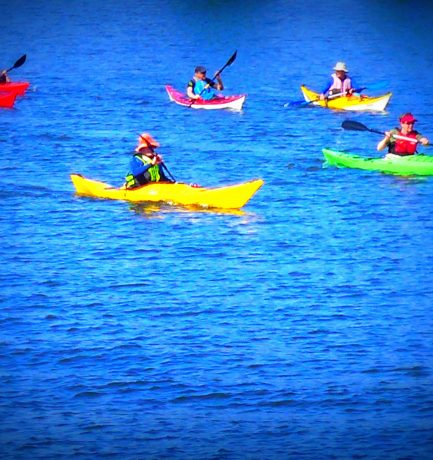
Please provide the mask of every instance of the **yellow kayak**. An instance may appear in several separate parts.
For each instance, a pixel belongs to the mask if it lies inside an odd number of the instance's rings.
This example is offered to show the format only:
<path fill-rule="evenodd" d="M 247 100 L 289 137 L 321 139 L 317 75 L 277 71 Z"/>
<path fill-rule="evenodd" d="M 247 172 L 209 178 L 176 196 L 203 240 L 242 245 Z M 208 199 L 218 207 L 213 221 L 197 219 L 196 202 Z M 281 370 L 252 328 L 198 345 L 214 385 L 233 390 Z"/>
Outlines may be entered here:
<path fill-rule="evenodd" d="M 166 202 L 170 204 L 189 206 L 197 206 L 209 208 L 234 209 L 240 209 L 246 204 L 264 183 L 264 181 L 260 179 L 253 180 L 239 184 L 214 188 L 208 188 L 193 186 L 182 183 L 152 183 L 133 189 L 117 188 L 113 187 L 106 183 L 86 178 L 79 174 L 71 174 L 71 179 L 78 195 L 100 198 L 118 200 L 124 200 L 132 202 Z"/>
<path fill-rule="evenodd" d="M 371 97 L 364 95 L 356 94 L 345 96 L 341 96 L 334 98 L 330 97 L 327 102 L 319 100 L 320 93 L 315 92 L 309 89 L 304 84 L 300 87 L 306 102 L 312 102 L 313 105 L 335 109 L 350 111 L 384 111 L 393 93 L 389 92 L 381 96 Z"/>

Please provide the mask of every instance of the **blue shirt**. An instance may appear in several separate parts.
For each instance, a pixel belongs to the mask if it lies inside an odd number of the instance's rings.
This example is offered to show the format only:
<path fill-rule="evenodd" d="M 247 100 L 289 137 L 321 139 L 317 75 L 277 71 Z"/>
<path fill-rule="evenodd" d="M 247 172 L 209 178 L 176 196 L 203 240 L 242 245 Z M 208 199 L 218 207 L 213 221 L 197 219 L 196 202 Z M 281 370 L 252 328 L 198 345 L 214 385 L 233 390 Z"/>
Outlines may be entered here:
<path fill-rule="evenodd" d="M 201 98 L 205 100 L 210 100 L 215 97 L 216 93 L 214 89 L 215 84 L 210 78 L 206 78 L 203 80 L 197 80 L 193 79 L 188 83 L 188 87 L 192 87 L 194 94 L 200 95 Z M 205 85 L 209 85 L 209 87 L 205 89 Z"/>

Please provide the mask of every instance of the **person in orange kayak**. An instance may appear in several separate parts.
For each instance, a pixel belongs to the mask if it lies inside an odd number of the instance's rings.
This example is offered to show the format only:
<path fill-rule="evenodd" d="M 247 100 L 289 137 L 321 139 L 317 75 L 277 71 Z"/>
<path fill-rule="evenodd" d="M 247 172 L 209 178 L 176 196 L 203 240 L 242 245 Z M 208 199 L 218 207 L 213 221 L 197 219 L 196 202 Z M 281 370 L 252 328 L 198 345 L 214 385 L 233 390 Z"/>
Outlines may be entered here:
<path fill-rule="evenodd" d="M 429 144 L 429 140 L 424 136 L 415 130 L 414 129 L 414 123 L 417 121 L 412 113 L 408 112 L 399 117 L 400 127 L 385 132 L 385 137 L 377 144 L 377 150 L 380 151 L 387 147 L 388 147 L 388 153 L 385 157 L 400 156 L 414 155 L 416 152 L 417 144 L 419 143 L 425 146 Z"/>
<path fill-rule="evenodd" d="M 0 72 L 0 84 L 3 83 L 7 83 L 11 81 L 8 75 L 6 70 L 4 70 Z"/>
<path fill-rule="evenodd" d="M 143 133 L 139 135 L 137 146 L 130 162 L 130 171 L 125 178 L 126 180 L 125 187 L 129 189 L 138 187 L 146 184 L 150 182 L 174 182 L 165 176 L 164 169 L 164 164 L 160 155 L 155 152 L 155 149 L 161 146 L 149 133 Z"/>
<path fill-rule="evenodd" d="M 333 69 L 335 72 L 331 75 L 331 79 L 328 83 L 326 87 L 320 95 L 320 99 L 324 100 L 330 96 L 338 94 L 352 95 L 355 91 L 354 86 L 352 79 L 348 75 L 348 68 L 344 62 L 337 62 Z"/>
<path fill-rule="evenodd" d="M 215 76 L 216 82 L 215 82 L 205 76 L 207 72 L 205 67 L 201 66 L 196 66 L 193 78 L 188 82 L 187 89 L 187 94 L 189 98 L 194 100 L 200 98 L 205 100 L 209 100 L 214 98 L 216 94 L 214 90 L 222 91 L 224 88 L 220 73 L 216 73 Z"/>

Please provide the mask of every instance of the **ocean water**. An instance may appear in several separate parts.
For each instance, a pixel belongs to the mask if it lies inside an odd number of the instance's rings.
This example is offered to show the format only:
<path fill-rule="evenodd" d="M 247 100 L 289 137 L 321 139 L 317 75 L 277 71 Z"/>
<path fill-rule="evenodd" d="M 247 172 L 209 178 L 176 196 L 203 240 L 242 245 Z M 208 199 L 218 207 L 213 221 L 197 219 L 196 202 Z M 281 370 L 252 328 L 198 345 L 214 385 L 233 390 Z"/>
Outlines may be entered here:
<path fill-rule="evenodd" d="M 381 131 L 396 126 L 400 113 L 411 110 L 418 119 L 417 129 L 432 140 L 432 6 L 416 1 L 313 2 L 275 1 L 113 1 L 0 1 L 2 18 L 0 68 L 9 67 L 25 52 L 28 62 L 10 73 L 11 79 L 30 81 L 30 91 L 10 110 L 0 110 L 0 233 L 0 458 L 5 459 L 429 459 L 433 450 L 433 346 L 432 294 L 433 262 L 433 179 L 397 176 L 323 166 L 322 147 L 335 147 L 374 157 L 378 134 L 343 131 L 340 123 L 349 117 Z M 122 184 L 138 132 L 149 131 L 162 145 L 160 150 L 172 174 L 179 180 L 212 187 L 262 177 L 266 183 L 240 213 L 88 199 L 75 196 L 68 174 L 75 172 L 116 185 Z M 345 60 L 352 75 L 365 86 L 382 80 L 394 94 L 385 113 L 346 114 L 315 108 L 286 108 L 285 103 L 302 99 L 300 84 L 322 89 L 336 61 Z M 163 85 L 185 86 L 197 64 L 208 66 L 210 73 L 221 67 L 237 48 L 237 60 L 222 73 L 227 94 L 248 93 L 242 112 L 189 110 L 170 103 Z"/>

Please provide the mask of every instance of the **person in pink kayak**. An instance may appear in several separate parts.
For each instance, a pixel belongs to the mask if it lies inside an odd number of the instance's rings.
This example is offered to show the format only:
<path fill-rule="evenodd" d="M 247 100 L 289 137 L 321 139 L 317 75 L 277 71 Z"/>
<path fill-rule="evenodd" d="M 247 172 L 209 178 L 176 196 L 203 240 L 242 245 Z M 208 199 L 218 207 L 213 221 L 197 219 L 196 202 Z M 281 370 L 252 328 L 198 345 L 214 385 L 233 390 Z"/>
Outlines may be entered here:
<path fill-rule="evenodd" d="M 222 91 L 224 88 L 223 82 L 219 73 L 215 74 L 216 83 L 209 78 L 205 76 L 207 72 L 205 67 L 201 66 L 196 66 L 193 78 L 188 82 L 187 87 L 187 94 L 189 98 L 194 100 L 199 99 L 210 100 L 214 98 L 216 94 L 214 90 Z"/>
<path fill-rule="evenodd" d="M 377 148 L 378 152 L 388 147 L 388 153 L 385 157 L 414 155 L 416 152 L 418 142 L 419 143 L 425 146 L 429 144 L 429 140 L 413 128 L 416 121 L 415 117 L 409 112 L 400 116 L 399 120 L 400 126 L 385 132 L 385 137 L 378 143 Z"/>
<path fill-rule="evenodd" d="M 334 71 L 329 82 L 320 95 L 320 99 L 324 100 L 331 96 L 338 94 L 345 95 L 351 95 L 355 92 L 353 80 L 349 77 L 348 72 L 348 68 L 344 62 L 337 62 L 333 69 Z"/>

